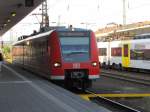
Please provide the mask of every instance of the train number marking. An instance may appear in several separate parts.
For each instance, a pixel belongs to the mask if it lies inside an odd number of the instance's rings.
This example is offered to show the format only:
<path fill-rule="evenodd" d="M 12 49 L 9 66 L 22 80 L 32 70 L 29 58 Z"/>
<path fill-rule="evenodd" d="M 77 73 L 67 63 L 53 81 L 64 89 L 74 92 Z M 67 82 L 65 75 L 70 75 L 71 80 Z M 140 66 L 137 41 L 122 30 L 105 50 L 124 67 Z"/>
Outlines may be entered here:
<path fill-rule="evenodd" d="M 80 63 L 73 63 L 73 68 L 77 68 L 75 69 L 80 68 Z"/>

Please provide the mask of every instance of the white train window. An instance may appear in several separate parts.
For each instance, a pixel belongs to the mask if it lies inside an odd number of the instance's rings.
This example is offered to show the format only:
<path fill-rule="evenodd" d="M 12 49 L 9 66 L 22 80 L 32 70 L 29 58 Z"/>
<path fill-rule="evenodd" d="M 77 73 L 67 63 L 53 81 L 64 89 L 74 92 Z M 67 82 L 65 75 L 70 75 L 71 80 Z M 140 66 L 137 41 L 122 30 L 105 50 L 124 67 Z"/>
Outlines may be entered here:
<path fill-rule="evenodd" d="M 107 48 L 99 48 L 99 55 L 102 56 L 107 56 Z"/>
<path fill-rule="evenodd" d="M 115 48 L 111 48 L 111 56 L 122 56 L 122 48 L 121 47 L 117 47 Z"/>

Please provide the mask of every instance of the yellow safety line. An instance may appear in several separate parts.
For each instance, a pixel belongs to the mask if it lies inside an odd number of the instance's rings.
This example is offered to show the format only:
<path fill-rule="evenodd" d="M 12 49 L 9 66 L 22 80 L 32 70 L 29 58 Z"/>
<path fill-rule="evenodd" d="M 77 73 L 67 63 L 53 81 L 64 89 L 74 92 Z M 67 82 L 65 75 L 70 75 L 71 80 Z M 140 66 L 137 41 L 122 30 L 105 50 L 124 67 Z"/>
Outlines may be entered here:
<path fill-rule="evenodd" d="M 88 94 L 80 94 L 79 97 L 80 95 L 83 99 L 88 100 L 89 100 L 90 97 L 102 96 L 103 97 L 150 97 L 150 93 L 139 93 L 137 94 L 94 94 L 96 95 Z"/>
<path fill-rule="evenodd" d="M 90 101 L 89 97 L 85 95 L 78 95 L 85 100 Z"/>

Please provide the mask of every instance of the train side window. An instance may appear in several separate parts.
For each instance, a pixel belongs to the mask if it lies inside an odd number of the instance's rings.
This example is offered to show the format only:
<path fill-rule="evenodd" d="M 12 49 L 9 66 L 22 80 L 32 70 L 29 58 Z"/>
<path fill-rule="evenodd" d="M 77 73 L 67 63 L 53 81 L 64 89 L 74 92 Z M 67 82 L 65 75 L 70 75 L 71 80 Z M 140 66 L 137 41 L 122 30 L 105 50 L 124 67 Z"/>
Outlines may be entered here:
<path fill-rule="evenodd" d="M 111 56 L 122 56 L 122 51 L 121 47 L 116 47 L 118 48 L 111 48 Z"/>
<path fill-rule="evenodd" d="M 145 49 L 144 52 L 144 60 L 146 60 L 150 61 L 150 49 Z"/>
<path fill-rule="evenodd" d="M 107 56 L 107 48 L 99 48 L 99 55 L 102 56 Z"/>
<path fill-rule="evenodd" d="M 124 57 L 128 57 L 128 44 L 124 44 L 126 45 L 123 45 L 124 49 Z"/>
<path fill-rule="evenodd" d="M 49 43 L 48 42 L 50 41 L 46 40 L 46 51 L 48 52 Z"/>
<path fill-rule="evenodd" d="M 130 55 L 131 59 L 136 60 L 143 60 L 144 58 L 144 50 L 140 50 L 132 49 L 130 51 Z"/>

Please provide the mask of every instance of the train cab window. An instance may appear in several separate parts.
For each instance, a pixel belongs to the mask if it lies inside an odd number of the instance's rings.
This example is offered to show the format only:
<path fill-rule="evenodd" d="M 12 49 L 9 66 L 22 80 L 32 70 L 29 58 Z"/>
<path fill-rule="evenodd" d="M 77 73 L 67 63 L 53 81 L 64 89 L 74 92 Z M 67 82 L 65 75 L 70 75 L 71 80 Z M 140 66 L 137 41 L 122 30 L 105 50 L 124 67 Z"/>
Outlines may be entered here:
<path fill-rule="evenodd" d="M 90 46 L 89 42 L 90 44 L 89 39 L 90 41 L 89 37 L 61 37 L 60 40 L 62 52 L 63 60 L 68 62 L 72 62 L 77 61 L 81 62 L 89 60 L 90 56 L 89 51 Z"/>
<path fill-rule="evenodd" d="M 124 51 L 123 50 L 124 54 L 124 57 L 128 57 L 129 52 L 128 51 L 128 44 L 124 44 L 126 45 L 123 45 Z"/>

